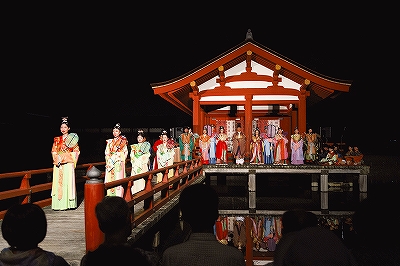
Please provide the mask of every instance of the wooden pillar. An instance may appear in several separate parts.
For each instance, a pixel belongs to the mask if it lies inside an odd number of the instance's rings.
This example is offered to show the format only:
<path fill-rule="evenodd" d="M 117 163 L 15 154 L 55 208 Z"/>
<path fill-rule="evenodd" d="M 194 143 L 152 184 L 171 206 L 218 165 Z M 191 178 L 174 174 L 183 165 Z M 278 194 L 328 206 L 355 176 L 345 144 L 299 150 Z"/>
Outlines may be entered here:
<path fill-rule="evenodd" d="M 298 108 L 298 124 L 299 132 L 306 132 L 306 97 L 310 95 L 310 92 L 305 90 L 310 83 L 311 82 L 307 79 L 306 79 L 300 89 L 299 103 Z"/>
<path fill-rule="evenodd" d="M 320 181 L 321 207 L 321 212 L 324 213 L 328 213 L 328 172 L 329 174 L 328 170 L 322 170 L 321 172 Z"/>
<path fill-rule="evenodd" d="M 245 133 L 247 140 L 247 146 L 246 148 L 248 155 L 250 151 L 250 141 L 252 134 L 252 119 L 253 121 L 252 112 L 252 101 L 253 95 L 245 95 L 245 120 L 244 118 L 245 126 Z"/>
<path fill-rule="evenodd" d="M 254 170 L 249 170 L 248 179 L 249 198 L 249 213 L 256 213 L 256 171 Z"/>
<path fill-rule="evenodd" d="M 193 93 L 190 93 L 190 97 L 192 98 L 193 102 L 193 132 L 198 132 L 196 133 L 201 134 L 202 130 L 201 131 L 201 127 L 202 129 L 200 116 L 201 114 L 200 101 L 200 97 L 198 94 L 199 91 L 195 81 L 192 81 L 190 84 L 193 90 Z"/>
<path fill-rule="evenodd" d="M 253 240 L 251 236 L 251 232 L 252 224 L 250 216 L 246 216 L 245 218 L 245 222 L 246 240 L 246 247 L 245 254 L 246 266 L 252 266 L 254 265 L 253 260 Z"/>
<path fill-rule="evenodd" d="M 91 179 L 86 182 L 84 188 L 84 196 L 85 206 L 84 207 L 85 223 L 86 252 L 95 250 L 104 240 L 104 233 L 99 229 L 97 218 L 95 214 L 95 208 L 98 203 L 104 198 L 105 194 L 105 189 L 104 180 L 99 179 L 101 173 L 96 167 L 92 166 L 87 172 L 87 176 Z"/>

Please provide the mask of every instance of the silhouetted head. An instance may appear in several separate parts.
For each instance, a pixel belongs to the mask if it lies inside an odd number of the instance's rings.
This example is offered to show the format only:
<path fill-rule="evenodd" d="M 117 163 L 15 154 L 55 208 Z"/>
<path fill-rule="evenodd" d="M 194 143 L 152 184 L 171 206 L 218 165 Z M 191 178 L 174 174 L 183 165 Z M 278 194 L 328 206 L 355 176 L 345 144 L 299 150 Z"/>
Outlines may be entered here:
<path fill-rule="evenodd" d="M 96 217 L 97 217 L 100 230 L 105 234 L 117 232 L 126 229 L 127 236 L 129 236 L 131 232 L 131 224 L 130 215 L 131 213 L 128 205 L 125 199 L 117 196 L 105 196 L 103 200 L 96 205 L 95 209 Z"/>
<path fill-rule="evenodd" d="M 29 250 L 37 247 L 39 243 L 43 241 L 47 232 L 47 222 L 45 214 L 41 207 L 32 203 L 22 204 L 14 205 L 8 209 L 4 217 L 1 228 L 3 236 L 10 246 L 19 250 Z"/>
<path fill-rule="evenodd" d="M 289 210 L 285 212 L 282 216 L 282 234 L 285 234 L 291 232 L 297 231 L 307 227 L 316 226 L 318 225 L 318 221 L 317 217 L 314 213 L 300 209 L 292 209 L 294 210 Z"/>
<path fill-rule="evenodd" d="M 219 215 L 218 210 L 218 206 L 219 200 L 218 196 L 216 192 L 211 186 L 204 184 L 194 184 L 187 187 L 182 191 L 179 199 L 179 203 L 182 214 L 182 219 L 190 224 L 193 232 L 206 232 L 212 230 L 215 223 Z"/>

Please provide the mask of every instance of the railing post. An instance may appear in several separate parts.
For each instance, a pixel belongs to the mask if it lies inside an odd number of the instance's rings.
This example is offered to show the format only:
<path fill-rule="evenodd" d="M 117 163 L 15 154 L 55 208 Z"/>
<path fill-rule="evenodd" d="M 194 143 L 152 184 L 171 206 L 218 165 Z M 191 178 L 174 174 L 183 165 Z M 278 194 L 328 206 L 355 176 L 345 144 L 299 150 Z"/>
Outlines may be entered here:
<path fill-rule="evenodd" d="M 22 180 L 20 185 L 20 189 L 28 189 L 30 188 L 30 184 L 29 181 L 31 177 L 31 176 L 30 172 L 29 174 L 25 174 Z M 25 196 L 21 203 L 23 204 L 26 203 L 31 202 L 31 192 L 29 195 Z"/>
<path fill-rule="evenodd" d="M 87 170 L 87 176 L 91 179 L 86 181 L 84 189 L 85 219 L 85 228 L 86 248 L 86 252 L 95 250 L 104 240 L 104 236 L 103 232 L 99 229 L 98 223 L 95 212 L 95 208 L 98 203 L 104 198 L 105 194 L 105 187 L 103 179 L 99 179 L 101 172 L 94 165 Z"/>

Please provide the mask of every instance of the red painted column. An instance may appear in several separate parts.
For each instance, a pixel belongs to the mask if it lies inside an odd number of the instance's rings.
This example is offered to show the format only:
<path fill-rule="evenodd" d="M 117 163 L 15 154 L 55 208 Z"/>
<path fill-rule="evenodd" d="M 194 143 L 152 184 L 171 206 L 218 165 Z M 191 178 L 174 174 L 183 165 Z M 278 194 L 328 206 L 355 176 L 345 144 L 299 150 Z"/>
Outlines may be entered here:
<path fill-rule="evenodd" d="M 86 182 L 84 187 L 85 221 L 86 252 L 95 250 L 100 244 L 104 242 L 104 233 L 100 230 L 95 212 L 95 208 L 98 203 L 104 198 L 105 194 L 105 187 L 103 179 L 99 179 L 101 172 L 94 166 L 89 169 L 87 175 L 91 179 Z"/>

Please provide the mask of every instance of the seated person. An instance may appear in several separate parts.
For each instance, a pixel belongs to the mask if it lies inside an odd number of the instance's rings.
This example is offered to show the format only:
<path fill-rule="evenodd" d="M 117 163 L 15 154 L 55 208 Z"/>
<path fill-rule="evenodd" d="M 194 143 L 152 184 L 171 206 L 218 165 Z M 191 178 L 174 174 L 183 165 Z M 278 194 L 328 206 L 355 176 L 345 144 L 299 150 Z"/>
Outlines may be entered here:
<path fill-rule="evenodd" d="M 52 252 L 44 250 L 38 246 L 45 238 L 47 231 L 47 222 L 45 214 L 41 207 L 32 203 L 14 205 L 8 209 L 4 217 L 1 227 L 3 237 L 11 247 L 3 249 L 0 254 L 0 265 L 30 265 L 53 266 L 69 266 L 65 259 L 60 256 L 56 255 Z"/>
<path fill-rule="evenodd" d="M 335 153 L 334 148 L 333 146 L 329 146 L 328 149 L 328 153 L 325 158 L 321 159 L 320 162 L 321 164 L 326 165 L 336 165 L 338 161 L 338 155 Z"/>
<path fill-rule="evenodd" d="M 345 155 L 346 156 L 355 156 L 356 155 L 354 151 L 352 146 L 348 146 L 348 150 Z"/>

